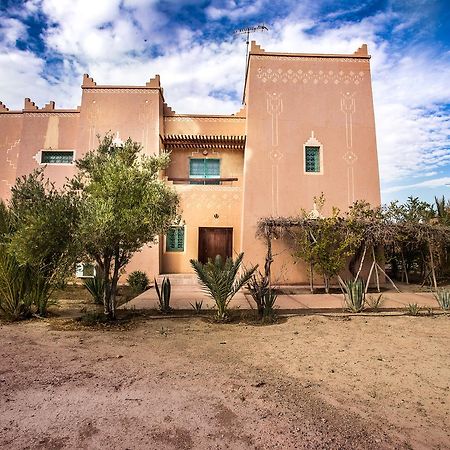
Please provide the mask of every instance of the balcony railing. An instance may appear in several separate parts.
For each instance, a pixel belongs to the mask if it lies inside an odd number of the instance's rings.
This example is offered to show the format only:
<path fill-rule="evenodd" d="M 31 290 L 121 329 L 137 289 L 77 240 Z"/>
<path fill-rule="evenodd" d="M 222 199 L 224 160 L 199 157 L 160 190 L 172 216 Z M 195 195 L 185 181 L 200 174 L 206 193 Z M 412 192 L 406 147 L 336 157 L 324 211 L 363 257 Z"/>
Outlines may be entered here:
<path fill-rule="evenodd" d="M 168 181 L 172 181 L 175 184 L 180 184 L 203 185 L 227 185 L 232 186 L 234 182 L 238 181 L 238 178 L 231 177 L 225 178 L 186 178 L 168 177 Z"/>

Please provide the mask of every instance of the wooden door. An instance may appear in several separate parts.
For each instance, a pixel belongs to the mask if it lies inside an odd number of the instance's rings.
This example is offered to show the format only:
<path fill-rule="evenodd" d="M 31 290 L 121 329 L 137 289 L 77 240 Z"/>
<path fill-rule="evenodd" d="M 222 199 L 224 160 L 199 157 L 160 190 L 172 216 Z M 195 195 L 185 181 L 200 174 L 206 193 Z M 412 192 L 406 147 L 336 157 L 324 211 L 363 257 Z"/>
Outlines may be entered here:
<path fill-rule="evenodd" d="M 199 234 L 198 257 L 200 262 L 205 263 L 210 259 L 214 260 L 217 255 L 221 255 L 223 260 L 232 256 L 232 246 L 233 228 L 221 228 L 199 227 Z"/>

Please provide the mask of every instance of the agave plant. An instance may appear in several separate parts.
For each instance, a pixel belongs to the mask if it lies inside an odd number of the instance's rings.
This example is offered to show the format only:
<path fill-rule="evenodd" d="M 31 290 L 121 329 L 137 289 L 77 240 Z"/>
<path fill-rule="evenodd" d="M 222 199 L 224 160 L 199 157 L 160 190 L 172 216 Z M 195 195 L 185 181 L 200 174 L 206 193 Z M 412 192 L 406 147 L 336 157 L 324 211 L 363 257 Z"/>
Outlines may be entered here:
<path fill-rule="evenodd" d="M 234 296 L 251 278 L 258 266 L 245 269 L 239 274 L 244 254 L 240 253 L 235 260 L 228 258 L 224 261 L 220 255 L 217 255 L 214 261 L 210 260 L 204 264 L 196 260 L 191 259 L 190 262 L 196 273 L 200 282 L 205 290 L 215 301 L 217 308 L 217 319 L 222 322 L 228 318 L 228 306 L 231 300 Z"/>
<path fill-rule="evenodd" d="M 164 277 L 161 283 L 161 287 L 159 287 L 156 279 L 154 279 L 155 287 L 159 302 L 159 308 L 161 312 L 165 313 L 169 313 L 172 309 L 170 306 L 171 286 L 170 279 L 165 277 Z"/>
<path fill-rule="evenodd" d="M 104 283 L 103 278 L 96 274 L 94 277 L 86 278 L 83 282 L 84 287 L 88 290 L 96 304 L 103 305 L 104 287 Z"/>
<path fill-rule="evenodd" d="M 441 308 L 446 311 L 450 311 L 450 290 L 446 289 L 439 289 L 434 295 Z"/>
<path fill-rule="evenodd" d="M 259 273 L 253 275 L 247 284 L 247 288 L 249 289 L 251 295 L 257 306 L 258 314 L 263 321 L 274 319 L 274 306 L 277 298 L 277 294 L 271 288 L 268 278 L 263 276 L 260 271 Z"/>
<path fill-rule="evenodd" d="M 364 309 L 365 303 L 365 296 L 364 285 L 363 281 L 359 279 L 360 280 L 348 280 L 344 282 L 340 280 L 341 285 L 344 291 L 344 295 L 346 306 L 350 311 L 355 312 L 360 312 Z"/>

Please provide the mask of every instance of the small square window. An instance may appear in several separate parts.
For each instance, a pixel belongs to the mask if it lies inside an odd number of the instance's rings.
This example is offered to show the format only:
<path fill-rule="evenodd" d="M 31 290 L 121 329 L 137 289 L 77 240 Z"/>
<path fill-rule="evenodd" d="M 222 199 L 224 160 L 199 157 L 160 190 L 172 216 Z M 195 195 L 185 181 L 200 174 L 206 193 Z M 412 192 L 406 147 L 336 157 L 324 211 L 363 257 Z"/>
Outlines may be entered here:
<path fill-rule="evenodd" d="M 305 148 L 305 171 L 308 172 L 320 172 L 320 147 L 316 147 L 308 146 L 306 147 Z"/>
<path fill-rule="evenodd" d="M 73 164 L 74 153 L 73 151 L 41 151 L 41 164 Z"/>
<path fill-rule="evenodd" d="M 196 179 L 195 181 L 191 181 L 191 184 L 220 184 L 219 177 L 220 179 L 220 159 L 214 159 L 192 158 L 190 161 L 190 170 L 189 174 L 190 178 Z"/>
<path fill-rule="evenodd" d="M 174 226 L 169 228 L 166 237 L 166 252 L 184 252 L 184 243 L 185 231 L 183 226 Z"/>
<path fill-rule="evenodd" d="M 79 278 L 93 278 L 96 274 L 96 269 L 94 264 L 90 263 L 78 263 L 76 266 L 76 277 Z"/>

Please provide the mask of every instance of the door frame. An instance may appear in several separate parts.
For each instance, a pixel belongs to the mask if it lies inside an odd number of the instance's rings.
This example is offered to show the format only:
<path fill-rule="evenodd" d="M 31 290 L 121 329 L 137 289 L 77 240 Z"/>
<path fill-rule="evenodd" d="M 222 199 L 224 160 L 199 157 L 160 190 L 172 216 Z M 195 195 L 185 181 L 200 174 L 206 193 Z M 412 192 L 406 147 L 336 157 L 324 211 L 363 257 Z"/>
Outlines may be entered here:
<path fill-rule="evenodd" d="M 201 235 L 203 230 L 214 230 L 216 229 L 225 230 L 229 233 L 229 237 L 227 241 L 227 252 L 231 258 L 233 254 L 233 242 L 234 238 L 233 227 L 229 227 L 209 226 L 210 227 L 204 226 L 206 227 L 198 227 L 198 251 L 197 258 L 200 262 L 201 254 L 202 256 L 201 250 L 202 242 Z"/>

